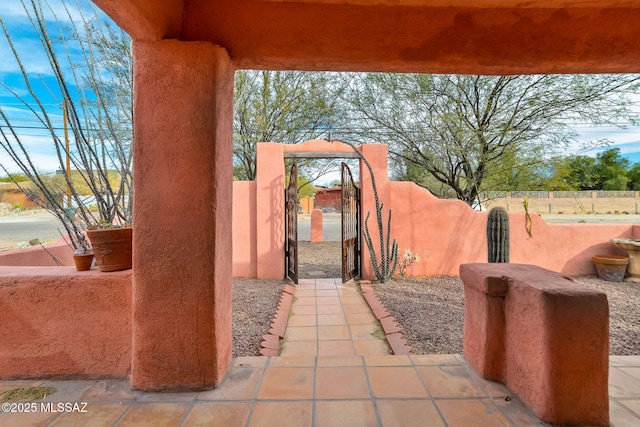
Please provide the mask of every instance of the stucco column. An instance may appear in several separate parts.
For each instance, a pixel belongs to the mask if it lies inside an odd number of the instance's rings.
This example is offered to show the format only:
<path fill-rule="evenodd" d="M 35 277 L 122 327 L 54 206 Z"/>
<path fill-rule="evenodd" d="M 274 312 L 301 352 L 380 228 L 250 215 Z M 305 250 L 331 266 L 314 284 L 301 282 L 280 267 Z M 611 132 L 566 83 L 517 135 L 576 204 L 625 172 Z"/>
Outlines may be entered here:
<path fill-rule="evenodd" d="M 371 234 L 374 248 L 378 257 L 380 252 L 380 244 L 376 214 L 376 208 L 371 176 L 368 169 L 365 164 L 361 161 L 360 170 L 362 221 L 362 277 L 366 279 L 375 279 L 372 267 L 369 252 L 364 240 L 365 220 L 369 211 L 370 213 L 368 223 L 368 227 Z M 390 205 L 388 195 L 388 146 L 385 144 L 367 144 L 360 146 L 360 150 L 369 163 L 373 170 L 380 202 L 384 204 L 382 213 L 383 215 L 383 223 L 385 234 L 387 229 L 389 209 Z M 392 227 L 396 226 L 400 218 L 394 217 Z"/>
<path fill-rule="evenodd" d="M 256 183 L 256 241 L 257 279 L 280 280 L 284 278 L 285 209 L 284 204 L 285 179 L 284 156 L 283 144 L 275 143 L 257 143 Z"/>
<path fill-rule="evenodd" d="M 310 242 L 323 242 L 323 212 L 319 209 L 314 209 L 311 214 L 311 219 L 310 217 L 311 223 L 311 230 Z"/>
<path fill-rule="evenodd" d="M 208 42 L 134 41 L 135 121 L 134 182 L 135 186 L 133 276 L 133 347 L 131 381 L 133 388 L 143 390 L 196 390 L 215 387 L 224 375 L 231 359 L 232 189 L 232 123 L 234 70 L 226 50 Z"/>

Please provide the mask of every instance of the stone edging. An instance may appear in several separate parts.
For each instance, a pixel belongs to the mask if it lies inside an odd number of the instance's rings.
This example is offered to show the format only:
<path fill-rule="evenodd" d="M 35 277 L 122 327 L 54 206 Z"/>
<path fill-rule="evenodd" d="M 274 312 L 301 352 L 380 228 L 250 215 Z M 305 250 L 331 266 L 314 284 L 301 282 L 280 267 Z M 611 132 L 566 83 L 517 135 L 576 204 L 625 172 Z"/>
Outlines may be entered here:
<path fill-rule="evenodd" d="M 263 356 L 279 356 L 279 349 L 280 339 L 284 338 L 287 322 L 291 307 L 293 296 L 295 292 L 295 288 L 289 284 L 285 284 L 283 290 L 278 306 L 270 327 L 268 334 L 262 336 L 263 339 L 259 353 Z"/>
<path fill-rule="evenodd" d="M 374 291 L 369 280 L 360 280 L 359 282 L 362 294 L 376 318 L 380 323 L 383 329 L 386 338 L 392 350 L 395 355 L 403 355 L 414 354 L 411 348 L 408 344 L 402 332 L 395 319 L 391 316 L 377 296 Z"/>
<path fill-rule="evenodd" d="M 413 353 L 395 319 L 389 313 L 383 305 L 371 287 L 371 282 L 367 280 L 361 280 L 359 282 L 363 297 L 369 306 L 377 320 L 379 321 L 385 334 L 385 337 L 395 355 L 407 355 Z M 286 284 L 284 288 L 268 333 L 262 337 L 263 339 L 259 353 L 264 356 L 279 356 L 279 351 L 280 339 L 283 339 L 286 331 L 286 327 L 295 289 L 292 285 Z"/>

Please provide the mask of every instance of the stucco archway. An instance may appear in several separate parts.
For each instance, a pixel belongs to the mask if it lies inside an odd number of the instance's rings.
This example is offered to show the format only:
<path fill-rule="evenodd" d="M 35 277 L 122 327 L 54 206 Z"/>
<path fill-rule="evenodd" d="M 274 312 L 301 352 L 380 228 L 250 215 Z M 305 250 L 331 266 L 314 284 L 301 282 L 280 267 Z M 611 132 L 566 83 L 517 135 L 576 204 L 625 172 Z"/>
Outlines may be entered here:
<path fill-rule="evenodd" d="M 349 159 L 354 153 L 353 147 L 338 141 L 313 140 L 298 144 L 257 143 L 256 196 L 256 277 L 260 279 L 279 280 L 283 278 L 284 255 L 285 251 L 284 198 L 285 167 L 284 158 L 297 156 L 305 156 L 311 153 L 321 153 L 326 156 L 333 154 L 336 158 L 344 157 Z M 359 152 L 368 160 L 374 172 L 380 199 L 383 203 L 387 200 L 388 166 L 386 145 L 366 145 L 358 148 Z M 363 212 L 375 212 L 375 202 L 372 189 L 370 175 L 366 167 L 360 164 L 361 208 Z M 373 278 L 373 273 L 369 265 L 369 253 L 362 251 L 362 277 Z M 376 238 L 376 230 L 372 229 L 372 235 Z"/>

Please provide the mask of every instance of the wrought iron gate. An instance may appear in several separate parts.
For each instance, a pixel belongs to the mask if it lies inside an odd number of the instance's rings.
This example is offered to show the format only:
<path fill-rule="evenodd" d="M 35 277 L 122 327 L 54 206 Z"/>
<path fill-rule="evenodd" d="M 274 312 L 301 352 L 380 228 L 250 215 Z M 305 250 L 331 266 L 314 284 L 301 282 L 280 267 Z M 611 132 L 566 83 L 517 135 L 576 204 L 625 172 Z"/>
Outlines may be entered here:
<path fill-rule="evenodd" d="M 355 184 L 350 170 L 347 164 L 342 163 L 341 168 L 341 204 L 342 212 L 341 216 L 342 220 L 342 279 L 343 283 L 360 275 L 360 190 Z"/>
<path fill-rule="evenodd" d="M 285 266 L 286 276 L 295 283 L 298 284 L 298 235 L 297 222 L 298 202 L 297 179 L 297 164 L 294 162 L 291 169 L 288 188 L 285 191 L 285 216 L 286 220 L 285 225 L 285 232 L 286 236 L 285 245 Z"/>

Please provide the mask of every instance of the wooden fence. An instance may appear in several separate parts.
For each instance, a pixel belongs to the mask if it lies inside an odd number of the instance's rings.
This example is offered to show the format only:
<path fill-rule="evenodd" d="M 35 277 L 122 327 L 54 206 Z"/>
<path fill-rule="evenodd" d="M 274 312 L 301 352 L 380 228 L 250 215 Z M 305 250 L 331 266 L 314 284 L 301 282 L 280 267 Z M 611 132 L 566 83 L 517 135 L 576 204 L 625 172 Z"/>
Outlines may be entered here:
<path fill-rule="evenodd" d="M 592 213 L 597 214 L 640 214 L 640 191 L 528 191 L 524 192 L 484 192 L 480 196 L 483 206 L 489 209 L 493 207 L 500 206 L 511 212 L 519 212 L 524 211 L 524 199 L 528 198 L 529 211 L 537 213 L 578 214 Z"/>

